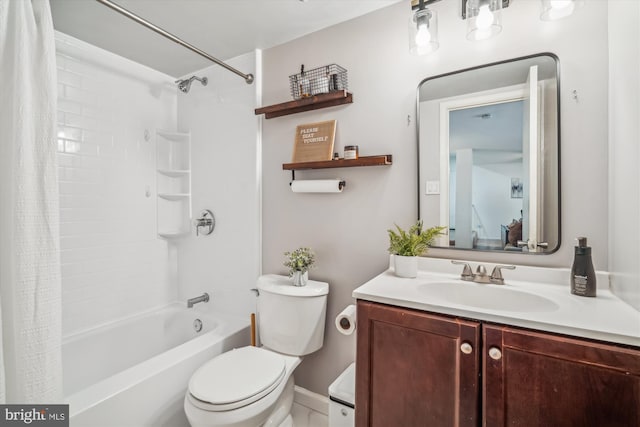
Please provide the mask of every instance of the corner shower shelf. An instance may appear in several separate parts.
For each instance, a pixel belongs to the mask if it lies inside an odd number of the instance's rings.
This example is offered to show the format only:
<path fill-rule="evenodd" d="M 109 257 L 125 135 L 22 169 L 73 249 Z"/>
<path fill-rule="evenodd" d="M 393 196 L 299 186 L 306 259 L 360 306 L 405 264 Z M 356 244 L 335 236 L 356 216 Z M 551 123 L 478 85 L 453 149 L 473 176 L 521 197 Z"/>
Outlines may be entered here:
<path fill-rule="evenodd" d="M 192 196 L 188 193 L 158 193 L 158 197 L 166 200 L 175 201 L 184 200 L 189 198 Z"/>
<path fill-rule="evenodd" d="M 170 177 L 176 177 L 187 176 L 190 174 L 190 170 L 168 170 L 158 169 L 157 172 L 163 175 Z"/>
<path fill-rule="evenodd" d="M 188 235 L 191 228 L 191 157 L 191 140 L 190 133 L 185 133 L 156 130 L 156 158 L 157 200 L 157 235 L 163 238 L 175 238 Z"/>
<path fill-rule="evenodd" d="M 345 90 L 316 95 L 306 98 L 263 107 L 255 109 L 255 115 L 265 114 L 265 118 L 268 119 L 308 111 L 334 106 L 346 104 L 353 102 L 353 95 Z"/>
<path fill-rule="evenodd" d="M 158 232 L 158 236 L 165 238 L 172 238 L 181 237 L 186 235 L 190 232 L 189 231 L 185 231 L 180 230 L 176 231 L 168 231 Z"/>
<path fill-rule="evenodd" d="M 324 161 L 303 162 L 293 163 L 287 163 L 282 165 L 283 170 L 294 170 L 317 169 L 368 166 L 373 166 L 392 165 L 392 154 L 384 154 L 386 155 L 367 156 L 363 156 L 356 159 L 344 159 Z"/>
<path fill-rule="evenodd" d="M 190 133 L 173 132 L 161 130 L 156 130 L 156 135 L 168 140 L 179 142 L 178 141 L 190 142 Z"/>

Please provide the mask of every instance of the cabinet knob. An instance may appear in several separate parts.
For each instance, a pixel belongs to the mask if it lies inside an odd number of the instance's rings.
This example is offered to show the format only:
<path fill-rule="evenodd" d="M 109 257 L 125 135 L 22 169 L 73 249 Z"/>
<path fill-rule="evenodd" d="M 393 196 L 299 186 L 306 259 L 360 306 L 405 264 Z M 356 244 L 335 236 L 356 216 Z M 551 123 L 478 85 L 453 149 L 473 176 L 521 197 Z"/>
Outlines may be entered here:
<path fill-rule="evenodd" d="M 491 347 L 488 352 L 490 357 L 495 360 L 500 360 L 502 356 L 502 354 L 501 350 L 497 347 Z"/>
<path fill-rule="evenodd" d="M 467 342 L 463 342 L 460 347 L 461 351 L 465 354 L 471 354 L 473 350 L 473 348 L 471 344 Z"/>

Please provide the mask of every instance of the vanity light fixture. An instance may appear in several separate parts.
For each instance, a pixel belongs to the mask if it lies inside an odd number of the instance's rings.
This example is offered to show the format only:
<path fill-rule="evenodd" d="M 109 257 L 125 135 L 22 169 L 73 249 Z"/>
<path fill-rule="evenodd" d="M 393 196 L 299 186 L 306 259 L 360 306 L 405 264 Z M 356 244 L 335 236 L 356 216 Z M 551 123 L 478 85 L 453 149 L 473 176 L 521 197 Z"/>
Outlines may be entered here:
<path fill-rule="evenodd" d="M 464 11 L 463 18 L 466 18 L 468 22 L 467 33 L 467 39 L 473 41 L 485 40 L 498 34 L 502 31 L 501 16 L 501 12 L 503 5 L 503 0 L 463 0 Z"/>
<path fill-rule="evenodd" d="M 557 20 L 571 15 L 580 2 L 573 0 L 541 0 L 542 5 L 540 19 L 546 21 Z"/>
<path fill-rule="evenodd" d="M 485 40 L 498 34 L 502 31 L 501 14 L 502 9 L 508 7 L 511 0 L 460 0 L 462 19 L 467 19 L 467 39 L 473 41 Z M 422 55 L 430 53 L 438 49 L 439 45 L 438 38 L 438 31 L 437 12 L 426 7 L 441 0 L 411 0 L 411 6 L 413 11 L 409 20 L 409 36 L 410 50 L 413 54 Z M 540 19 L 544 21 L 557 20 L 571 15 L 575 9 L 583 4 L 585 0 L 540 0 L 542 5 Z"/>
<path fill-rule="evenodd" d="M 409 20 L 409 40 L 411 53 L 418 55 L 423 55 L 428 54 L 438 49 L 439 46 L 438 37 L 437 12 L 426 7 L 426 3 L 431 3 L 432 1 L 419 0 L 417 10 L 411 16 Z"/>

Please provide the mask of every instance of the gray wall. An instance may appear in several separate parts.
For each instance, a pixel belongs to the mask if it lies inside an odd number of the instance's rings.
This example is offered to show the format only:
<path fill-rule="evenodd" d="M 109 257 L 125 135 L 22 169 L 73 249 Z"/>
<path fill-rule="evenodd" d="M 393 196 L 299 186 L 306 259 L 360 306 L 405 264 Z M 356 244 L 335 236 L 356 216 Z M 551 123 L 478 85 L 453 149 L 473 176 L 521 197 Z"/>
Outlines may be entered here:
<path fill-rule="evenodd" d="M 317 252 L 318 268 L 311 271 L 310 278 L 330 282 L 330 288 L 324 349 L 306 358 L 296 372 L 296 383 L 315 392 L 326 394 L 328 385 L 354 358 L 355 336 L 343 337 L 333 327 L 333 319 L 344 306 L 353 302 L 351 294 L 354 289 L 386 269 L 388 263 L 386 230 L 395 223 L 406 227 L 415 220 L 417 212 L 415 109 L 417 86 L 423 78 L 476 65 L 544 51 L 556 53 L 561 61 L 562 175 L 562 246 L 557 253 L 545 256 L 457 252 L 444 250 L 432 251 L 433 256 L 548 266 L 570 266 L 573 256 L 573 237 L 586 234 L 593 247 L 594 262 L 598 270 L 607 270 L 607 53 L 606 2 L 590 1 L 570 18 L 555 22 L 539 21 L 539 1 L 519 1 L 503 11 L 503 32 L 496 38 L 475 44 L 465 39 L 466 23 L 457 17 L 459 6 L 456 2 L 437 2 L 432 8 L 439 12 L 440 49 L 428 57 L 413 57 L 408 52 L 407 22 L 409 18 L 409 3 L 404 2 L 265 51 L 263 58 L 263 106 L 289 100 L 288 76 L 298 71 L 302 62 L 307 69 L 335 62 L 349 70 L 349 88 L 354 94 L 354 104 L 263 121 L 263 271 L 285 273 L 282 252 L 304 245 L 310 246 Z M 335 151 L 341 152 L 344 145 L 359 144 L 361 155 L 393 153 L 393 166 L 381 167 L 303 171 L 295 175 L 302 179 L 342 177 L 348 182 L 343 194 L 292 194 L 289 188 L 290 174 L 282 170 L 282 163 L 290 162 L 295 128 L 299 124 L 337 118 L 338 127 Z M 573 89 L 578 91 L 578 102 L 570 97 Z"/>

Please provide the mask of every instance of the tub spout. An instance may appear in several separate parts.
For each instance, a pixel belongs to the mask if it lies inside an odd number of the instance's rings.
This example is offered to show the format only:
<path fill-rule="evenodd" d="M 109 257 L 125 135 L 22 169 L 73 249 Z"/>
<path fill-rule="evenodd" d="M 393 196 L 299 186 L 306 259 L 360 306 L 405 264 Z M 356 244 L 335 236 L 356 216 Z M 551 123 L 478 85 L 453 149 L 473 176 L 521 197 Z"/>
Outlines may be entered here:
<path fill-rule="evenodd" d="M 187 306 L 188 308 L 192 308 L 195 304 L 202 302 L 208 302 L 209 300 L 209 295 L 208 293 L 204 293 L 203 295 L 193 298 L 188 299 L 187 302 Z"/>

